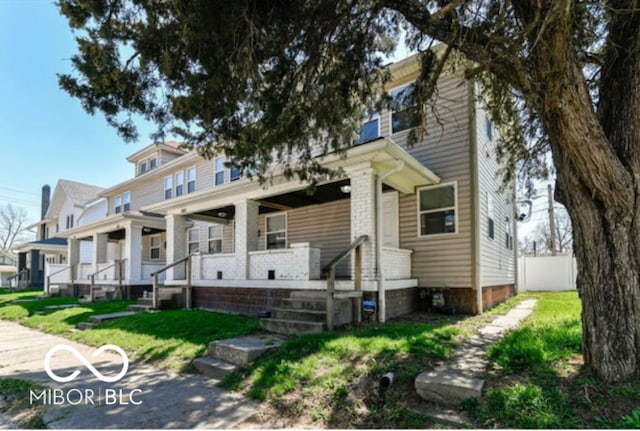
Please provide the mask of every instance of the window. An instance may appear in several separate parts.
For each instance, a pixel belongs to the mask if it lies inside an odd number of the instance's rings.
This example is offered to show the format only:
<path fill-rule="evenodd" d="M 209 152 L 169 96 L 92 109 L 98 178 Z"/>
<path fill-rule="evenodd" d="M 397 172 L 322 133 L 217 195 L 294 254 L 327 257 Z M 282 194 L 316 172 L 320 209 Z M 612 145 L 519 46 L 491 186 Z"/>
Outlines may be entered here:
<path fill-rule="evenodd" d="M 506 216 L 505 219 L 505 248 L 509 250 L 513 250 L 513 242 L 512 225 L 508 216 Z"/>
<path fill-rule="evenodd" d="M 157 159 L 155 158 L 153 158 L 149 160 L 149 170 L 153 169 L 157 167 Z"/>
<path fill-rule="evenodd" d="M 286 213 L 276 214 L 277 215 L 266 216 L 266 249 L 275 249 L 286 248 L 287 237 L 286 226 L 287 222 Z"/>
<path fill-rule="evenodd" d="M 175 196 L 177 197 L 182 195 L 184 190 L 184 172 L 181 171 L 175 174 Z"/>
<path fill-rule="evenodd" d="M 59 225 L 60 224 L 56 223 L 55 230 L 56 233 L 60 232 L 59 231 Z"/>
<path fill-rule="evenodd" d="M 169 177 L 165 177 L 164 181 L 165 199 L 170 199 L 172 196 L 172 187 L 173 189 L 172 182 L 172 176 L 167 176 Z"/>
<path fill-rule="evenodd" d="M 200 237 L 199 233 L 199 228 L 193 228 L 188 230 L 188 253 L 190 254 L 194 253 L 199 252 L 199 237 Z"/>
<path fill-rule="evenodd" d="M 452 183 L 425 188 L 419 190 L 418 208 L 419 218 L 420 236 L 455 233 L 457 232 L 457 188 L 456 183 Z"/>
<path fill-rule="evenodd" d="M 122 199 L 123 205 L 123 211 L 130 211 L 131 203 L 131 193 L 129 192 L 125 192 L 123 195 Z"/>
<path fill-rule="evenodd" d="M 224 157 L 220 157 L 215 159 L 214 164 L 214 177 L 215 185 L 219 185 L 224 184 L 224 161 L 225 161 Z"/>
<path fill-rule="evenodd" d="M 122 212 L 122 197 L 120 196 L 116 196 L 114 199 L 114 210 L 115 214 L 118 214 Z"/>
<path fill-rule="evenodd" d="M 195 167 L 190 167 L 192 168 L 187 169 L 187 193 L 191 193 L 195 191 L 195 187 L 196 171 Z"/>
<path fill-rule="evenodd" d="M 151 235 L 150 238 L 150 259 L 153 260 L 159 260 L 160 258 L 160 249 L 161 239 L 160 235 Z"/>
<path fill-rule="evenodd" d="M 141 175 L 157 167 L 157 159 L 158 158 L 154 157 L 153 158 L 149 158 L 144 160 L 144 161 L 139 162 L 138 167 L 138 174 Z"/>
<path fill-rule="evenodd" d="M 391 132 L 395 133 L 415 127 L 419 124 L 414 114 L 411 109 L 414 103 L 413 95 L 414 83 L 394 90 L 393 89 L 390 93 L 392 100 L 390 108 L 391 108 Z"/>
<path fill-rule="evenodd" d="M 223 225 L 218 224 L 209 226 L 208 231 L 208 253 L 222 253 L 223 228 Z"/>
<path fill-rule="evenodd" d="M 375 116 L 371 116 L 369 120 L 363 123 L 359 133 L 359 137 L 354 143 L 354 145 L 358 145 L 363 143 L 377 138 L 380 136 L 379 129 L 379 119 L 377 115 L 373 115 Z"/>
<path fill-rule="evenodd" d="M 485 118 L 485 125 L 487 138 L 491 141 L 493 138 L 492 124 L 489 118 Z"/>
<path fill-rule="evenodd" d="M 72 213 L 71 215 L 67 215 L 66 220 L 66 228 L 68 229 L 73 228 L 74 224 L 74 217 Z"/>
<path fill-rule="evenodd" d="M 147 172 L 147 162 L 145 161 L 140 164 L 139 174 L 143 174 Z"/>
<path fill-rule="evenodd" d="M 241 171 L 240 169 L 236 167 L 232 167 L 230 170 L 230 181 L 232 182 L 240 179 L 241 177 Z"/>

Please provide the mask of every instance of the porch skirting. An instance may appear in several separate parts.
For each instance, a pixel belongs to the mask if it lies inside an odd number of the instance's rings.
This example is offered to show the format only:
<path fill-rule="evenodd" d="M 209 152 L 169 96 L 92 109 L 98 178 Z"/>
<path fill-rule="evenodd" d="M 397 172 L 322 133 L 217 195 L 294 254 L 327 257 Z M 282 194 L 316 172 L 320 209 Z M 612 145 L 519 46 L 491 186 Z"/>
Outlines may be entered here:
<path fill-rule="evenodd" d="M 468 288 L 452 288 L 444 290 L 444 294 L 446 306 L 458 314 L 477 314 L 476 305 L 476 292 L 470 287 Z M 515 284 L 504 284 L 506 285 L 488 286 L 484 286 L 482 295 L 483 301 L 483 311 L 486 311 L 503 302 L 515 295 Z"/>
<path fill-rule="evenodd" d="M 214 311 L 238 313 L 250 316 L 256 316 L 259 311 L 270 310 L 281 306 L 282 299 L 288 298 L 292 290 L 288 289 L 264 288 L 213 287 L 195 286 L 192 291 L 193 307 Z"/>

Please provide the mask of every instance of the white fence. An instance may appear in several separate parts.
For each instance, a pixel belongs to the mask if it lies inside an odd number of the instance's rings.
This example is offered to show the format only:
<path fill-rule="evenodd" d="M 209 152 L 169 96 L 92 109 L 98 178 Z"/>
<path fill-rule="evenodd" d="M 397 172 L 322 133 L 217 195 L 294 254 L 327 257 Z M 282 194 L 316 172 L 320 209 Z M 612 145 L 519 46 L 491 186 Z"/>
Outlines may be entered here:
<path fill-rule="evenodd" d="M 559 291 L 576 289 L 576 278 L 577 268 L 575 258 L 570 255 L 560 255 L 556 256 L 519 256 L 518 263 L 519 289 L 524 290 Z"/>

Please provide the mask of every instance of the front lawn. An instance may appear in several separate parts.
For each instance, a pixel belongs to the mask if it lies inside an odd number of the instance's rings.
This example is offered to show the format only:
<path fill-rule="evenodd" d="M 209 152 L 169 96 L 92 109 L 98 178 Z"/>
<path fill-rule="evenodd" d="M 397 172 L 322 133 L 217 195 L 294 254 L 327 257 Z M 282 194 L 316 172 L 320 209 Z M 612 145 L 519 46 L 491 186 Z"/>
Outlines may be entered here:
<path fill-rule="evenodd" d="M 489 351 L 493 366 L 488 376 L 485 394 L 480 402 L 472 401 L 465 406 L 475 419 L 478 427 L 501 428 L 640 428 L 640 381 L 612 386 L 601 384 L 582 369 L 580 303 L 577 292 L 550 292 L 538 294 L 539 302 L 533 313 L 520 328 L 510 333 Z"/>
<path fill-rule="evenodd" d="M 0 412 L 7 415 L 18 427 L 26 429 L 46 429 L 42 416 L 44 412 L 44 407 L 40 404 L 30 405 L 30 390 L 38 391 L 44 388 L 40 385 L 23 380 L 8 378 L 0 378 Z"/>
<path fill-rule="evenodd" d="M 130 359 L 144 361 L 159 367 L 179 372 L 191 370 L 191 361 L 203 354 L 210 341 L 250 334 L 258 329 L 258 320 L 254 318 L 196 310 L 176 310 L 157 313 L 141 313 L 106 322 L 86 331 L 75 331 L 76 325 L 80 322 L 89 321 L 89 316 L 125 311 L 128 305 L 136 301 L 124 300 L 99 302 L 72 307 L 44 310 L 49 305 L 77 304 L 79 299 L 72 297 L 55 297 L 25 302 L 11 303 L 14 299 L 34 299 L 42 291 L 13 293 L 0 292 L 0 319 L 15 321 L 25 326 L 44 332 L 61 336 L 96 347 L 106 344 L 115 344 L 124 349 Z"/>

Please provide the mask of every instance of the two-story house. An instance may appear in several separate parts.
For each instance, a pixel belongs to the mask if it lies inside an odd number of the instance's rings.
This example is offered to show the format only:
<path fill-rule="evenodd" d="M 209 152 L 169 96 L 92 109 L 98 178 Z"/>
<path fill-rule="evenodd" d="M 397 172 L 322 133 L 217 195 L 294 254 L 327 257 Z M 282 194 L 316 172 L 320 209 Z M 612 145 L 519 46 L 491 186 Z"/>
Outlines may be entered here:
<path fill-rule="evenodd" d="M 57 183 L 52 196 L 48 185 L 43 186 L 41 204 L 41 220 L 26 228 L 36 228 L 36 240 L 18 245 L 14 249 L 18 254 L 18 271 L 26 274 L 28 286 L 33 287 L 44 286 L 47 269 L 47 265 L 65 265 L 67 261 L 67 240 L 61 237 L 61 233 L 76 226 L 85 211 L 85 205 L 96 198 L 102 188 L 91 185 L 68 180 L 60 179 Z M 89 258 L 86 244 L 83 248 L 85 260 Z"/>
<path fill-rule="evenodd" d="M 108 201 L 108 217 L 67 230 L 69 264 L 79 265 L 79 242 L 84 240 L 93 241 L 93 258 L 90 269 L 79 271 L 73 283 L 86 286 L 89 273 L 120 263 L 120 270 L 104 271 L 100 282 L 124 284 L 135 297 L 151 287 L 151 274 L 174 262 L 186 260 L 188 268 L 180 264 L 160 272 L 166 286 L 188 286 L 194 307 L 249 313 L 276 307 L 294 291 L 323 292 L 328 284 L 322 269 L 359 237 L 367 235 L 361 246 L 361 263 L 356 266 L 352 256 L 335 267 L 337 290 L 352 290 L 356 279 L 360 280 L 365 298 L 377 300 L 381 320 L 413 311 L 423 299 L 420 294 L 431 288 L 443 291 L 446 303 L 461 312 L 481 312 L 515 293 L 515 191 L 512 184 L 501 191 L 495 158 L 497 130 L 492 127 L 479 100 L 479 86 L 454 72 L 443 75 L 438 82 L 437 114 L 427 113 L 427 134 L 411 147 L 408 143 L 408 132 L 415 126 L 403 112 L 402 94 L 419 75 L 419 63 L 415 56 L 389 66 L 393 77 L 386 89 L 396 101 L 364 122 L 360 138 L 344 157 L 330 154 L 321 160 L 326 166 L 342 169 L 345 177 L 321 183 L 312 195 L 298 180 L 287 180 L 277 166 L 272 170 L 273 180 L 265 187 L 227 167 L 223 156 L 205 160 L 195 152 L 182 150 L 174 143 L 152 144 L 127 159 L 136 166 L 134 178 L 104 190 L 100 195 Z"/>

